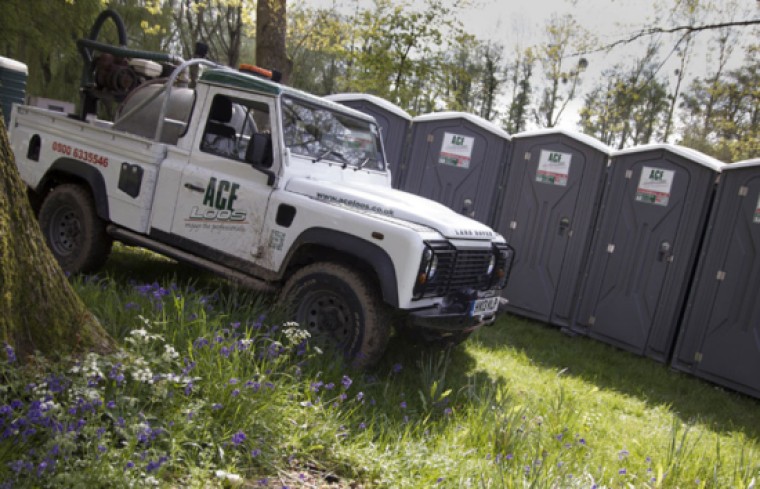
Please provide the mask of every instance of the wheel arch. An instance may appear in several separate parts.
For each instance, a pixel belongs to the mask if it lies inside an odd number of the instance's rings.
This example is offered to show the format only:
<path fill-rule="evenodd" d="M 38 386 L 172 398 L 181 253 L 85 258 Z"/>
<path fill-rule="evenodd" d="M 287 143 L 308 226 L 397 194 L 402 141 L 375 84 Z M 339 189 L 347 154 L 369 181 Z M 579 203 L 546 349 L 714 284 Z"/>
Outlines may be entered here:
<path fill-rule="evenodd" d="M 285 261 L 283 279 L 287 279 L 294 271 L 303 266 L 319 261 L 331 261 L 344 264 L 360 270 L 371 278 L 377 285 L 382 295 L 383 301 L 395 307 L 399 305 L 397 279 L 394 265 L 390 257 L 384 249 L 373 243 L 353 235 L 339 231 L 325 228 L 311 228 L 302 232 L 295 240 Z"/>
<path fill-rule="evenodd" d="M 91 165 L 80 161 L 68 158 L 58 158 L 51 166 L 39 183 L 33 190 L 41 202 L 50 191 L 57 186 L 66 183 L 78 183 L 88 188 L 93 198 L 98 216 L 105 221 L 110 221 L 110 215 L 105 180 L 101 172 Z"/>

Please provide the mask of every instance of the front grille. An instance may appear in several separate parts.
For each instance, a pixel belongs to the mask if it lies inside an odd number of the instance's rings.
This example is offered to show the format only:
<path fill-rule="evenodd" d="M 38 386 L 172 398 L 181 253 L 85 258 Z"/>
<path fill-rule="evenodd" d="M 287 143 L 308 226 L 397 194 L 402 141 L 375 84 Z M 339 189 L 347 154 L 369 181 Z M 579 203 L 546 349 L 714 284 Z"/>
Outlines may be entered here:
<path fill-rule="evenodd" d="M 493 253 L 491 249 L 471 250 L 458 250 L 448 242 L 430 242 L 429 245 L 438 258 L 438 266 L 434 278 L 427 283 L 421 297 L 431 297 L 448 295 L 450 292 L 466 290 L 480 290 L 487 289 L 490 284 L 489 278 L 486 274 L 491 257 Z"/>

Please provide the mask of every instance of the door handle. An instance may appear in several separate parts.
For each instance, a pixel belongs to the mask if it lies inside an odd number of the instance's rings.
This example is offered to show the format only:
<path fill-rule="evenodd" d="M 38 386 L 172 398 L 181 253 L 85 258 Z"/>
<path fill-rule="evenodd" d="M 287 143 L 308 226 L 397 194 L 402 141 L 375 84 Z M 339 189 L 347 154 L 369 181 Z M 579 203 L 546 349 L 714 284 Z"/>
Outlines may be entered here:
<path fill-rule="evenodd" d="M 462 214 L 470 217 L 474 217 L 474 211 L 471 211 L 473 205 L 473 201 L 469 198 L 465 198 L 463 202 L 461 213 Z"/>
<path fill-rule="evenodd" d="M 200 186 L 194 185 L 190 183 L 186 183 L 185 182 L 184 187 L 192 191 L 199 192 L 204 192 L 206 189 Z"/>
<path fill-rule="evenodd" d="M 672 262 L 672 247 L 670 243 L 666 241 L 664 241 L 660 244 L 658 260 L 664 262 Z"/>
<path fill-rule="evenodd" d="M 559 228 L 558 233 L 559 236 L 563 236 L 567 230 L 570 226 L 570 220 L 568 217 L 564 217 L 560 220 L 559 224 Z"/>

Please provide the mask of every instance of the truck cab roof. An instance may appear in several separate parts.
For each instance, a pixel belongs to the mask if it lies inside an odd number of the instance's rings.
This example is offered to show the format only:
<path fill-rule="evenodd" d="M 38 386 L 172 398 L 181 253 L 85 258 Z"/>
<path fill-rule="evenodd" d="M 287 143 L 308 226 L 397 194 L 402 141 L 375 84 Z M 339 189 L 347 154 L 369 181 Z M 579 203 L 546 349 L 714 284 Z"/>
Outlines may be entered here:
<path fill-rule="evenodd" d="M 199 80 L 202 83 L 225 86 L 238 89 L 277 96 L 283 95 L 295 97 L 314 105 L 323 106 L 330 110 L 351 114 L 352 116 L 363 120 L 374 121 L 373 117 L 362 112 L 294 88 L 282 85 L 251 74 L 229 68 L 212 68 L 204 71 Z"/>

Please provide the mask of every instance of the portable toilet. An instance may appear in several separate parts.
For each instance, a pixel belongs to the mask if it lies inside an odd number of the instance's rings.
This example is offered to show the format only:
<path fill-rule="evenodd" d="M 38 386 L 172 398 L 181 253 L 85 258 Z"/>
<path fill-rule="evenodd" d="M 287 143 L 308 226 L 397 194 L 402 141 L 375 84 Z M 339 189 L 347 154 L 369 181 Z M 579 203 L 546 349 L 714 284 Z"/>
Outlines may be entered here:
<path fill-rule="evenodd" d="M 571 329 L 627 350 L 664 362 L 668 361 L 675 337 L 679 318 L 694 268 L 716 182 L 723 163 L 696 151 L 667 144 L 641 146 L 613 153 L 610 170 L 605 188 L 578 301 L 578 309 Z"/>
<path fill-rule="evenodd" d="M 675 350 L 672 364 L 674 368 L 755 397 L 760 398 L 760 302 L 757 295 L 760 290 L 760 158 L 724 166 L 710 218 L 694 281 L 690 291 Z"/>
<path fill-rule="evenodd" d="M 586 135 L 560 129 L 522 132 L 512 136 L 508 175 L 502 199 L 497 210 L 496 228 L 517 251 L 508 284 L 501 295 L 508 300 L 507 311 L 563 327 L 569 326 L 581 276 L 583 262 L 587 255 L 611 150 L 606 145 Z"/>
<path fill-rule="evenodd" d="M 28 69 L 26 65 L 10 58 L 0 57 L 0 105 L 2 109 L 6 129 L 8 127 L 13 103 L 23 104 L 25 100 L 26 81 L 28 76 Z"/>
<path fill-rule="evenodd" d="M 343 93 L 325 96 L 325 98 L 357 110 L 374 117 L 381 129 L 384 150 L 391 171 L 392 183 L 393 188 L 400 188 L 400 183 L 403 176 L 403 169 L 402 164 L 412 117 L 405 111 L 396 105 L 384 99 L 370 94 L 352 93 Z"/>
<path fill-rule="evenodd" d="M 419 116 L 412 119 L 412 131 L 401 188 L 405 190 L 434 200 L 483 223 L 491 225 L 507 164 L 510 136 L 496 125 L 475 115 L 459 112 L 441 112 Z"/>

